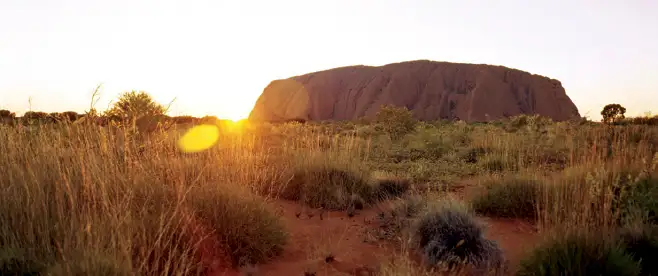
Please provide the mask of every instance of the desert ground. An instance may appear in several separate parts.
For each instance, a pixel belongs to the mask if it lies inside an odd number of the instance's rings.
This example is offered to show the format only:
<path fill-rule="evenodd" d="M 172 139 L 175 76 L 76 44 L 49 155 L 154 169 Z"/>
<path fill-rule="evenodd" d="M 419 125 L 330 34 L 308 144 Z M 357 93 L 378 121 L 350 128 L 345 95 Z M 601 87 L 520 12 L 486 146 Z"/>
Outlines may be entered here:
<path fill-rule="evenodd" d="M 0 275 L 482 275 L 658 275 L 658 267 L 650 261 L 658 253 L 658 127 L 638 124 L 605 124 L 582 119 L 558 122 L 539 116 L 524 115 L 486 123 L 467 123 L 459 121 L 417 121 L 401 108 L 378 114 L 377 119 L 348 122 L 230 123 L 180 123 L 147 127 L 137 124 L 99 124 L 90 119 L 73 122 L 0 123 Z M 191 137 L 201 124 L 208 128 Z"/>

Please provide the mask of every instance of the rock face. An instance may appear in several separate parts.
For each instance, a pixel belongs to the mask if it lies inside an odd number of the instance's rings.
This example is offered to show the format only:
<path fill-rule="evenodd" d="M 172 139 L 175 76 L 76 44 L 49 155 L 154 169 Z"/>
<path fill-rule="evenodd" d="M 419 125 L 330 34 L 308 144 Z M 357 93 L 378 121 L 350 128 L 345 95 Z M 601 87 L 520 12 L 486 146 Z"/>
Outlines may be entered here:
<path fill-rule="evenodd" d="M 249 117 L 251 121 L 328 120 L 353 120 L 362 117 L 372 117 L 385 104 L 408 107 L 419 120 L 460 119 L 468 122 L 493 120 L 521 114 L 537 114 L 549 117 L 556 121 L 566 120 L 580 115 L 575 105 L 567 95 L 560 81 L 522 71 L 501 66 L 440 62 L 424 60 L 417 60 L 375 67 L 358 65 L 331 69 L 274 81 L 269 84 L 258 99 Z"/>

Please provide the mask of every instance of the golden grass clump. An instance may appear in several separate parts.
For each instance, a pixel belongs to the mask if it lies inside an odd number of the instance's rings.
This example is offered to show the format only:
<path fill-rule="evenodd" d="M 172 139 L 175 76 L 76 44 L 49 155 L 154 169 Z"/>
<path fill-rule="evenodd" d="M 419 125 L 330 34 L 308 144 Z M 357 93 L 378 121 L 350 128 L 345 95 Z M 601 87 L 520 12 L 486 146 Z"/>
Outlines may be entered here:
<path fill-rule="evenodd" d="M 0 274 L 23 271 L 62 273 L 120 274 L 127 271 L 148 275 L 202 275 L 206 270 L 218 267 L 209 260 L 223 259 L 223 265 L 236 265 L 241 262 L 262 262 L 279 253 L 286 242 L 287 235 L 277 217 L 269 211 L 267 201 L 249 192 L 247 183 L 242 188 L 221 169 L 222 161 L 229 156 L 211 152 L 195 155 L 180 154 L 175 147 L 175 140 L 165 133 L 142 136 L 125 129 L 87 125 L 70 125 L 64 126 L 43 125 L 27 128 L 3 128 L 0 132 L 0 166 L 4 168 L 0 173 L 0 248 Z"/>

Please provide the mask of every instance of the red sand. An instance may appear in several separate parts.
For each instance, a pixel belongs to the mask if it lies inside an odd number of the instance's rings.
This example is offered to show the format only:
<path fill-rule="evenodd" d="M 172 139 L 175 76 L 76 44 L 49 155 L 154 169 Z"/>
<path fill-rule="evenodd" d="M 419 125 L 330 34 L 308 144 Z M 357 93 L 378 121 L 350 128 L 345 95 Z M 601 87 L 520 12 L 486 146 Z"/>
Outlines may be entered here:
<path fill-rule="evenodd" d="M 258 266 L 258 275 L 304 275 L 305 271 L 316 272 L 316 275 L 375 275 L 371 271 L 383 260 L 396 253 L 393 245 L 386 242 L 364 242 L 366 230 L 378 226 L 366 222 L 376 216 L 380 209 L 376 207 L 361 211 L 350 219 L 345 212 L 325 212 L 321 215 L 318 209 L 303 211 L 301 206 L 297 203 L 285 201 L 274 201 L 274 207 L 281 210 L 280 215 L 290 235 L 289 241 L 283 253 L 269 262 Z M 521 220 L 478 217 L 487 225 L 485 236 L 490 239 L 497 241 L 510 265 L 510 274 L 517 269 L 520 260 L 536 243 L 538 237 L 536 229 L 532 224 Z M 241 275 L 235 271 L 222 271 L 218 270 L 210 275 Z M 326 264 L 325 259 L 331 252 L 336 260 Z M 464 198 L 464 190 L 460 189 L 455 194 L 460 198 Z"/>

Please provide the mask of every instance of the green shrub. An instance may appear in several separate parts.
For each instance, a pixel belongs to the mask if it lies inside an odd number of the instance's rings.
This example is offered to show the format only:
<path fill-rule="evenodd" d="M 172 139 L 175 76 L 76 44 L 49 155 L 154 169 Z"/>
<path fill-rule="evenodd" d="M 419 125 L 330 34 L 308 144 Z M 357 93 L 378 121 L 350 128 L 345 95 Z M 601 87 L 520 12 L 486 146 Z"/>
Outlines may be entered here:
<path fill-rule="evenodd" d="M 418 121 L 413 116 L 412 112 L 405 107 L 398 107 L 390 105 L 383 105 L 377 113 L 374 120 L 383 127 L 383 130 L 389 134 L 394 141 L 401 138 L 414 130 Z"/>
<path fill-rule="evenodd" d="M 628 254 L 624 250 L 624 248 L 613 239 L 602 234 L 579 234 L 570 233 L 566 234 L 562 234 L 546 243 L 539 246 L 525 259 L 521 261 L 520 269 L 516 274 L 520 276 L 530 275 L 534 276 L 563 275 L 640 275 L 640 265 Z"/>
<path fill-rule="evenodd" d="M 654 224 L 658 224 L 658 175 L 644 174 L 635 177 L 632 182 L 627 184 L 627 192 L 625 197 L 620 204 L 621 205 L 622 215 L 628 216 L 630 220 L 634 216 L 639 216 Z"/>
<path fill-rule="evenodd" d="M 499 217 L 536 219 L 537 215 L 537 205 L 541 182 L 535 180 L 516 177 L 508 177 L 497 181 L 491 181 L 485 184 L 487 191 L 474 199 L 472 203 L 475 211 L 484 215 Z"/>

